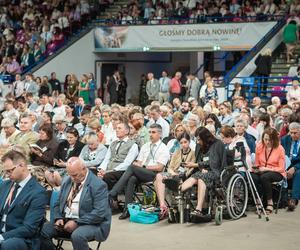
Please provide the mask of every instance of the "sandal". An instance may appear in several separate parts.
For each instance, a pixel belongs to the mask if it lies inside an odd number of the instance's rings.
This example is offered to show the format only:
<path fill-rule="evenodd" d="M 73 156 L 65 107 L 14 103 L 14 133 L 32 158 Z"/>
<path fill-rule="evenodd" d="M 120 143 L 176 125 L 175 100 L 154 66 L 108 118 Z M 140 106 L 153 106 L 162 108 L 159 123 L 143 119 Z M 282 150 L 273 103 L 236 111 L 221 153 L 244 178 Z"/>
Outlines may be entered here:
<path fill-rule="evenodd" d="M 269 215 L 273 213 L 273 204 L 268 204 L 265 210 L 267 215 Z"/>
<path fill-rule="evenodd" d="M 204 216 L 201 210 L 197 209 L 196 209 L 190 213 L 192 215 L 190 216 L 204 217 Z"/>

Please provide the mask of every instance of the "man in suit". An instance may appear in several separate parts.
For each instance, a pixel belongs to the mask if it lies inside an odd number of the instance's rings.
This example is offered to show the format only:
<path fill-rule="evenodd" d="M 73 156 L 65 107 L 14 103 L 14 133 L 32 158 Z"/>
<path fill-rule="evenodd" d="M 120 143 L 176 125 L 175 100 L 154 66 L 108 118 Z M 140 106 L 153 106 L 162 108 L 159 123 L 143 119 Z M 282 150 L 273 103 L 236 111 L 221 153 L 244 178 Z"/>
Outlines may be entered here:
<path fill-rule="evenodd" d="M 110 105 L 117 103 L 118 97 L 118 91 L 119 85 L 120 75 L 118 70 L 115 70 L 114 73 L 110 79 L 108 84 L 108 88 L 110 96 Z"/>
<path fill-rule="evenodd" d="M 41 224 L 44 218 L 47 201 L 47 197 L 46 192 L 35 179 L 31 176 L 26 164 L 26 158 L 22 153 L 12 150 L 3 155 L 2 160 L 4 171 L 9 179 L 0 184 L 0 220 L 0 249 L 5 250 L 25 250 L 33 249 L 38 246 L 35 245 Z"/>
<path fill-rule="evenodd" d="M 107 185 L 99 178 L 98 178 L 84 166 L 83 161 L 77 157 L 71 157 L 67 163 L 67 170 L 68 174 L 61 187 L 58 200 L 57 201 L 54 208 L 54 223 L 46 223 L 42 229 L 41 242 L 41 249 L 46 250 L 55 249 L 52 238 L 58 236 L 70 237 L 74 250 L 89 250 L 88 241 L 95 240 L 101 242 L 106 240 L 110 232 L 111 220 L 111 211 L 109 207 Z"/>
<path fill-rule="evenodd" d="M 300 143 L 300 124 L 296 122 L 292 122 L 289 126 L 289 134 L 284 137 L 281 139 L 281 143 L 283 147 L 285 150 L 286 157 L 287 157 L 291 160 L 291 164 L 287 171 L 287 178 L 293 180 L 292 190 L 292 194 L 291 198 L 288 202 L 288 210 L 292 212 L 295 208 L 297 203 L 300 198 L 300 153 L 299 149 Z"/>
<path fill-rule="evenodd" d="M 146 92 L 148 96 L 149 103 L 150 103 L 159 99 L 160 84 L 158 80 L 154 78 L 154 77 L 153 73 L 148 73 L 148 80 L 146 86 Z"/>

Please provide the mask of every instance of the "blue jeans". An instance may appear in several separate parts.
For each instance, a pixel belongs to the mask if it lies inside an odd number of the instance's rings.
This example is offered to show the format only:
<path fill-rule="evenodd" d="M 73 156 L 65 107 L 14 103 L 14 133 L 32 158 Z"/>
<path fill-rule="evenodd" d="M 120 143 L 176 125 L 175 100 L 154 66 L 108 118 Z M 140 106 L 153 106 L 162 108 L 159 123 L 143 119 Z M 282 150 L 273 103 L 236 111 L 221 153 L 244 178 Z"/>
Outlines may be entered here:
<path fill-rule="evenodd" d="M 298 168 L 294 169 L 296 170 L 294 175 L 293 178 L 292 192 L 292 196 L 291 198 L 296 200 L 300 200 L 300 169 L 296 169 Z"/>

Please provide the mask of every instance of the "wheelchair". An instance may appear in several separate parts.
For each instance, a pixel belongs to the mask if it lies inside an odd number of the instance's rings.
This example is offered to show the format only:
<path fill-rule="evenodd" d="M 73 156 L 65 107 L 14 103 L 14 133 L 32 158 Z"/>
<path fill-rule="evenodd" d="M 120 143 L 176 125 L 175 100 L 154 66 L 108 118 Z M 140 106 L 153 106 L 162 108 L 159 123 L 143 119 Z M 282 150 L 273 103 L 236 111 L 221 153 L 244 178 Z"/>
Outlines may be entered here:
<path fill-rule="evenodd" d="M 248 187 L 245 178 L 238 171 L 239 165 L 235 164 L 225 169 L 221 172 L 220 179 L 213 182 L 212 186 L 208 187 L 206 195 L 204 211 L 206 210 L 206 214 L 204 218 L 199 219 L 194 216 L 190 216 L 190 211 L 195 208 L 197 200 L 197 194 L 195 186 L 184 192 L 180 191 L 179 185 L 177 186 L 171 181 L 165 181 L 166 186 L 171 192 L 173 197 L 169 211 L 169 222 L 174 223 L 179 223 L 192 222 L 196 223 L 205 222 L 209 222 L 214 218 L 216 225 L 222 225 L 223 218 L 229 218 L 236 220 L 243 216 L 247 207 L 248 197 Z M 179 182 L 183 183 L 184 179 Z"/>

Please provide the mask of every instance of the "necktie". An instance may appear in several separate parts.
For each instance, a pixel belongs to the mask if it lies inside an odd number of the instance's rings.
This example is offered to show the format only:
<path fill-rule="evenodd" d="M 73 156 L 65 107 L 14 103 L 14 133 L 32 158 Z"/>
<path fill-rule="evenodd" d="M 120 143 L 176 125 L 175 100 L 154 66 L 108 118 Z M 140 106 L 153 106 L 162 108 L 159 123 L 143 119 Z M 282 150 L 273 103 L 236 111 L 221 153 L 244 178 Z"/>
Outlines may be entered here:
<path fill-rule="evenodd" d="M 293 151 L 292 158 L 298 157 L 297 156 L 298 152 L 298 148 L 299 142 L 298 139 L 296 142 L 295 140 L 293 147 Z"/>
<path fill-rule="evenodd" d="M 3 210 L 1 218 L 0 227 L 0 231 L 6 231 L 4 230 L 3 229 L 6 221 L 6 217 L 8 213 L 8 211 L 11 205 L 14 201 L 16 197 L 18 190 L 20 187 L 20 185 L 16 183 L 15 183 L 11 189 L 7 199 L 7 201 Z"/>
<path fill-rule="evenodd" d="M 121 146 L 124 141 L 120 140 L 118 143 L 117 150 L 116 149 L 116 153 L 117 155 Z"/>
<path fill-rule="evenodd" d="M 74 183 L 72 187 L 72 190 L 70 194 L 68 200 L 68 204 L 67 202 L 69 209 L 71 206 L 73 201 L 79 192 L 80 190 L 81 183 Z"/>

